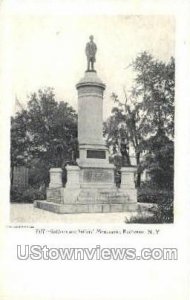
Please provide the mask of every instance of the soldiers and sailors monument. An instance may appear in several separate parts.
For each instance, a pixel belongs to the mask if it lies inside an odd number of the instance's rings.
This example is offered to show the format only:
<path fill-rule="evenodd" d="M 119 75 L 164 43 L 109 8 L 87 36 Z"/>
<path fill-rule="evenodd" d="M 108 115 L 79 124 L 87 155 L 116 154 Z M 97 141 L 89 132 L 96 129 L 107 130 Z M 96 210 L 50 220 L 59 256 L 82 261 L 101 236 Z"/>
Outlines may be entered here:
<path fill-rule="evenodd" d="M 137 203 L 137 191 L 135 187 L 134 176 L 136 170 L 135 166 L 124 165 L 121 169 L 121 183 L 120 188 L 116 187 L 114 179 L 114 172 L 115 166 L 109 162 L 109 152 L 107 147 L 103 138 L 103 99 L 106 86 L 102 80 L 98 76 L 95 67 L 97 48 L 93 35 L 90 35 L 89 40 L 86 45 L 85 50 L 87 61 L 87 68 L 81 80 L 76 84 L 76 88 L 78 96 L 78 133 L 79 157 L 75 165 L 66 165 L 67 177 L 67 182 L 65 187 L 63 187 L 62 180 L 62 168 L 50 168 L 50 182 L 47 191 L 47 200 L 36 200 L 34 205 L 39 208 L 51 211 L 57 213 L 106 213 L 113 212 L 136 211 L 138 206 Z"/>

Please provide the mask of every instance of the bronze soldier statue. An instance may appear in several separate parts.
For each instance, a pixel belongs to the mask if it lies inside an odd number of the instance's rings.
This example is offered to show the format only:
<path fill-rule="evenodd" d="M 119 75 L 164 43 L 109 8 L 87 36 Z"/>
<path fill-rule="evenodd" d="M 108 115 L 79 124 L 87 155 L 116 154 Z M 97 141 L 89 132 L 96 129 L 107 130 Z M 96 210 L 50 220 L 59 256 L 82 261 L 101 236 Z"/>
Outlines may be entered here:
<path fill-rule="evenodd" d="M 94 38 L 92 34 L 89 38 L 90 40 L 91 41 L 86 44 L 86 50 L 85 48 L 87 59 L 87 71 L 94 71 L 94 62 L 96 61 L 95 56 L 97 51 L 97 47 L 93 40 Z"/>

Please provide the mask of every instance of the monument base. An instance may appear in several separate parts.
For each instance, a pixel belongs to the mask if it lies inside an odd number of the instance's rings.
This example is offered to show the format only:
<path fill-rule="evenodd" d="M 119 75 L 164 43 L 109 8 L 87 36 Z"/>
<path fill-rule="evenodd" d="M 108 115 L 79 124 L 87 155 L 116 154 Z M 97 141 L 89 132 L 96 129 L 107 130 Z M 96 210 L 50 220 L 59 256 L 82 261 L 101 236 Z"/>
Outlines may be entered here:
<path fill-rule="evenodd" d="M 138 203 L 137 202 L 131 203 L 108 203 L 92 204 L 94 203 L 88 204 L 63 204 L 51 202 L 43 200 L 37 200 L 34 202 L 34 206 L 40 209 L 46 210 L 54 213 L 63 214 L 87 213 L 106 213 L 127 212 L 132 212 L 137 211 L 138 207 Z"/>
<path fill-rule="evenodd" d="M 120 189 L 117 188 L 114 183 L 114 166 L 110 164 L 102 164 L 102 166 L 94 167 L 88 165 L 83 167 L 75 166 L 67 166 L 67 183 L 65 188 L 61 187 L 52 187 L 52 184 L 47 190 L 47 201 L 39 200 L 35 201 L 35 207 L 61 214 L 86 213 L 100 213 L 121 212 L 136 211 L 138 207 L 137 200 L 137 191 L 134 186 L 134 182 L 133 177 L 135 168 L 124 168 L 121 170 L 123 175 Z M 54 182 L 58 172 L 54 172 Z"/>
<path fill-rule="evenodd" d="M 47 189 L 47 200 L 36 200 L 34 204 L 35 207 L 46 210 L 56 213 L 63 214 L 86 213 L 101 213 L 124 212 L 137 211 L 138 207 L 137 201 L 131 195 L 128 191 L 118 189 L 112 185 L 108 188 L 107 186 L 99 185 L 95 184 L 97 185 L 78 187 L 73 188 L 71 187 Z"/>

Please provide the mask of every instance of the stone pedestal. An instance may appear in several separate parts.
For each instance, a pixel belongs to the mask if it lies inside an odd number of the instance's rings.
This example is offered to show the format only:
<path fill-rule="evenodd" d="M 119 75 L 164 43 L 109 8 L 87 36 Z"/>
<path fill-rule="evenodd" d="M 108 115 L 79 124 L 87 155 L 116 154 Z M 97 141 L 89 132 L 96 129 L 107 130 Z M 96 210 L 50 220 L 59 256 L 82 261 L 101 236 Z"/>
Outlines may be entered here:
<path fill-rule="evenodd" d="M 66 186 L 63 190 L 63 194 L 62 203 L 65 205 L 74 205 L 78 202 L 78 198 L 80 191 L 80 168 L 77 166 L 66 165 L 67 175 L 67 181 Z M 72 213 L 72 208 L 71 211 Z"/>
<path fill-rule="evenodd" d="M 80 168 L 77 166 L 72 166 L 68 165 L 66 166 L 67 174 L 67 182 L 66 187 L 69 188 L 80 188 Z"/>
<path fill-rule="evenodd" d="M 133 202 L 137 202 L 137 191 L 135 185 L 135 174 L 137 170 L 136 167 L 125 167 L 121 168 L 121 181 L 120 190 L 123 191 L 127 192 L 127 193 L 129 196 L 129 200 Z"/>
<path fill-rule="evenodd" d="M 60 168 L 51 168 L 49 172 L 50 174 L 50 179 L 49 188 L 58 188 L 62 187 L 62 169 Z"/>
<path fill-rule="evenodd" d="M 61 203 L 62 195 L 61 191 L 62 187 L 62 169 L 60 168 L 51 168 L 49 172 L 50 175 L 50 179 L 49 188 L 47 188 L 46 194 L 47 200 L 48 202 Z"/>

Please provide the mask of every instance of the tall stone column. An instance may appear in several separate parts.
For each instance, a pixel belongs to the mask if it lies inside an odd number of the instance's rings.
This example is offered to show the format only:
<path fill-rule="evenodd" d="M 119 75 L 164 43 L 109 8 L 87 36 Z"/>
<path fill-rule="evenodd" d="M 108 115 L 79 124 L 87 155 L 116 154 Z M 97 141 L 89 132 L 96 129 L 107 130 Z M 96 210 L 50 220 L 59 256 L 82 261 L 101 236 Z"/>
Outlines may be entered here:
<path fill-rule="evenodd" d="M 84 76 L 76 86 L 78 93 L 78 137 L 79 145 L 85 145 L 83 144 L 90 145 L 88 144 L 95 145 L 100 145 L 104 144 L 102 136 L 103 130 L 103 93 L 105 89 L 105 85 L 103 83 L 98 77 L 95 71 L 86 71 Z"/>
<path fill-rule="evenodd" d="M 96 71 L 89 70 L 85 72 L 84 76 L 76 86 L 78 93 L 78 130 L 79 152 L 78 164 L 80 168 L 80 182 L 82 187 L 97 188 L 114 188 L 114 166 L 109 163 L 108 151 L 103 138 L 103 95 L 105 88 L 105 84 L 98 78 Z"/>
<path fill-rule="evenodd" d="M 80 157 L 78 162 L 80 166 L 89 164 L 93 165 L 93 163 L 96 165 L 108 162 L 108 152 L 103 139 L 103 93 L 105 89 L 105 85 L 98 77 L 95 71 L 86 71 L 84 76 L 79 82 L 76 86 L 78 93 L 78 136 Z"/>

